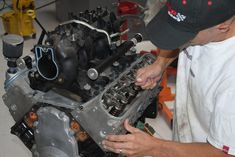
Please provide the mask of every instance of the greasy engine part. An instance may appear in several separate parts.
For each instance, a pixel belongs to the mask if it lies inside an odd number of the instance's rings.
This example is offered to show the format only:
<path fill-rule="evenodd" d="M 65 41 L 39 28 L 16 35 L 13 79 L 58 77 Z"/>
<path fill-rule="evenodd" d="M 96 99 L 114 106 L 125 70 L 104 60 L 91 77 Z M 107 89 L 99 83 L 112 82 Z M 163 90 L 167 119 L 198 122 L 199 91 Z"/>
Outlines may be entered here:
<path fill-rule="evenodd" d="M 130 41 L 126 41 L 125 43 L 121 44 L 117 50 L 117 52 L 116 52 L 111 56 L 107 57 L 103 62 L 95 67 L 89 69 L 87 75 L 88 73 L 88 77 L 93 80 L 97 79 L 99 75 L 99 73 L 103 72 L 106 68 L 107 67 L 111 65 L 122 56 L 135 45 L 139 42 L 143 41 L 142 40 L 142 38 L 141 34 L 136 34 L 134 38 Z"/>
<path fill-rule="evenodd" d="M 137 42 L 141 42 L 141 37 L 139 34 L 129 41 L 121 42 L 118 37 L 124 32 L 119 32 L 116 28 L 117 23 L 121 24 L 113 14 L 107 12 L 101 16 L 96 11 L 92 11 L 94 17 L 94 21 L 80 20 L 84 18 L 75 19 L 61 24 L 53 31 L 49 32 L 47 38 L 40 44 L 34 46 L 34 54 L 21 58 L 22 52 L 23 40 L 19 37 L 14 36 L 14 41 L 11 35 L 3 36 L 3 53 L 8 62 L 9 69 L 6 72 L 6 78 L 4 86 L 6 92 L 3 96 L 3 100 L 16 123 L 11 129 L 11 133 L 19 137 L 26 146 L 32 151 L 33 157 L 114 157 L 119 155 L 107 152 L 102 146 L 101 142 L 107 134 L 118 134 L 127 133 L 123 126 L 123 122 L 127 117 L 133 125 L 145 110 L 155 99 L 156 95 L 159 91 L 158 87 L 151 90 L 143 90 L 134 84 L 135 80 L 136 71 L 140 68 L 153 63 L 156 57 L 151 54 L 146 54 L 142 56 L 137 55 L 133 48 Z M 95 79 L 91 79 L 88 69 L 94 69 L 99 72 Z M 103 20 L 102 25 L 96 19 Z M 109 27 L 115 23 L 115 27 Z"/>
<path fill-rule="evenodd" d="M 39 118 L 34 128 L 35 129 L 34 133 L 36 144 L 33 150 L 34 153 L 44 157 L 49 156 L 70 157 L 75 157 L 79 156 L 78 148 L 76 139 L 75 138 L 73 133 L 70 128 L 70 118 L 63 112 L 53 107 L 41 107 L 37 112 Z"/>

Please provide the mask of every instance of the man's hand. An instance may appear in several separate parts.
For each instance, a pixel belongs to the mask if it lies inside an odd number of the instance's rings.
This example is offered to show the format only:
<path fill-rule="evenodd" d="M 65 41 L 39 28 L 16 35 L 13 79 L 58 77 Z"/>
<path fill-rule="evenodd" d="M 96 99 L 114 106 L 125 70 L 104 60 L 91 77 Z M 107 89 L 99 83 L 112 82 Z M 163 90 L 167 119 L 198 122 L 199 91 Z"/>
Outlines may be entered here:
<path fill-rule="evenodd" d="M 128 120 L 125 120 L 124 125 L 125 129 L 131 134 L 123 135 L 108 135 L 104 141 L 102 142 L 104 146 L 104 148 L 108 150 L 116 153 L 120 153 L 128 157 L 141 157 L 147 155 L 152 156 L 152 152 L 154 149 L 154 144 L 156 141 L 157 140 L 153 137 L 136 128 L 133 127 L 128 124 Z"/>
<path fill-rule="evenodd" d="M 140 86 L 144 89 L 150 89 L 154 88 L 159 80 L 160 80 L 163 73 L 169 64 L 171 63 L 178 57 L 179 53 L 179 49 L 173 50 L 166 50 L 160 49 L 159 52 L 159 54 L 156 61 L 153 64 L 146 67 L 142 68 L 137 71 L 136 84 L 136 85 Z"/>
<path fill-rule="evenodd" d="M 101 143 L 104 145 L 104 148 L 110 151 L 117 153 L 122 154 L 128 157 L 141 157 L 145 156 L 158 157 L 189 157 L 187 156 L 194 157 L 232 157 L 232 155 L 227 154 L 208 143 L 182 143 L 158 139 L 147 134 L 138 129 L 135 128 L 129 125 L 127 119 L 124 123 L 124 125 L 125 129 L 130 132 L 130 134 L 124 135 L 111 135 L 107 136 L 105 140 Z"/>
<path fill-rule="evenodd" d="M 159 64 L 155 63 L 154 64 L 147 66 L 138 70 L 137 72 L 136 81 L 136 85 L 141 86 L 141 88 L 146 89 L 153 89 L 156 85 L 158 80 L 159 81 L 161 78 L 162 74 L 164 70 Z"/>

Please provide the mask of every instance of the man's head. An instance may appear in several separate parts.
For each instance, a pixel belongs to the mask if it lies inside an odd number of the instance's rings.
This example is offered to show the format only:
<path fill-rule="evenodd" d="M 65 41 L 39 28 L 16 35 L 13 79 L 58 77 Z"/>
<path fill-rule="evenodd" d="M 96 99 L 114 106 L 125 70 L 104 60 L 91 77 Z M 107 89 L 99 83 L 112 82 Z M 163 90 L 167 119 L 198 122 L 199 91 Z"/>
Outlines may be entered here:
<path fill-rule="evenodd" d="M 235 0 L 168 0 L 165 7 L 161 10 L 157 16 L 149 23 L 146 30 L 149 35 L 151 41 L 157 46 L 162 49 L 167 49 L 169 50 L 178 48 L 190 41 L 194 44 L 203 44 L 212 41 L 213 35 L 227 31 L 233 20 L 232 18 L 235 14 Z"/>

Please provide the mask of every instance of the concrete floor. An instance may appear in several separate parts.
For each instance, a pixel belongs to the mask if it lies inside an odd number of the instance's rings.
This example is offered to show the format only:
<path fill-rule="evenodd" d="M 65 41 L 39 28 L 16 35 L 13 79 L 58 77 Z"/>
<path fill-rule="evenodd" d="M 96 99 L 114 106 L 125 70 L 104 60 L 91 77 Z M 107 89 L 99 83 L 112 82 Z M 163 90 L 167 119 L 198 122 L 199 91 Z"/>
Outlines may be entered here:
<path fill-rule="evenodd" d="M 0 99 L 0 157 L 15 157 L 13 156 L 22 157 L 32 157 L 31 153 L 24 145 L 16 136 L 10 134 L 10 129 L 14 124 L 15 123 L 10 114 L 7 107 L 6 107 L 1 98 Z M 47 30 L 52 30 L 57 26 L 58 22 L 55 18 L 55 5 L 51 5 L 39 10 L 37 10 L 37 17 L 41 22 Z M 161 116 L 159 116 L 155 119 L 148 119 L 147 122 L 148 122 L 155 128 L 157 132 L 156 136 L 166 139 L 171 139 L 171 131 Z M 2 96 L 4 93 L 4 88 L 3 86 L 5 78 L 5 72 L 7 68 L 5 59 L 1 53 L 0 61 L 0 95 Z M 28 39 L 24 42 L 24 55 L 29 54 L 31 49 L 33 48 L 33 45 L 37 43 L 37 39 Z M 154 46 L 149 42 L 144 42 L 138 45 L 138 50 L 149 50 L 154 49 Z M 51 1 L 49 0 L 40 0 L 36 1 L 36 6 L 40 6 L 46 3 Z M 1 39 L 4 32 L 4 31 L 2 23 L 0 23 L 0 31 Z M 37 31 L 38 32 L 41 32 L 41 29 L 35 23 L 35 27 Z M 2 53 L 2 41 L 0 41 L 0 53 L 1 51 Z M 40 33 L 38 33 L 38 34 L 37 38 L 39 37 Z M 2 13 L 1 11 L 0 14 Z"/>

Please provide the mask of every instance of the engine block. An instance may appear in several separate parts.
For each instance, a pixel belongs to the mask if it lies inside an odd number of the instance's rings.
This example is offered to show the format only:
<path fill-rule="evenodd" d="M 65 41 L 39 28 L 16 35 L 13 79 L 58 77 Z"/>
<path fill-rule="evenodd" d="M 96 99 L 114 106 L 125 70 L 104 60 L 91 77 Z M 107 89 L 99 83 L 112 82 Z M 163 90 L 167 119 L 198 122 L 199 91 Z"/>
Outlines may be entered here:
<path fill-rule="evenodd" d="M 148 106 L 153 103 L 156 96 L 159 91 L 158 86 L 151 90 L 143 90 L 138 86 L 135 85 L 135 76 L 138 69 L 154 62 L 156 57 L 149 53 L 142 56 L 136 53 L 134 46 L 142 40 L 141 35 L 137 34 L 131 41 L 121 41 L 120 36 L 126 32 L 120 32 L 118 28 L 122 25 L 123 20 L 117 18 L 114 14 L 100 8 L 94 11 L 87 11 L 78 16 L 73 15 L 73 19 L 60 25 L 53 31 L 47 33 L 46 39 L 42 42 L 44 37 L 41 37 L 37 45 L 34 46 L 32 55 L 21 57 L 23 48 L 23 41 L 21 37 L 14 35 L 8 35 L 3 37 L 3 53 L 8 62 L 9 69 L 6 72 L 6 80 L 4 85 L 6 93 L 3 96 L 3 100 L 10 112 L 16 123 L 11 129 L 11 133 L 19 137 L 26 146 L 31 150 L 34 157 L 100 157 L 117 156 L 119 155 L 108 152 L 102 147 L 101 142 L 107 134 L 125 134 L 126 130 L 123 127 L 124 120 L 128 118 L 132 125 L 141 117 Z"/>

